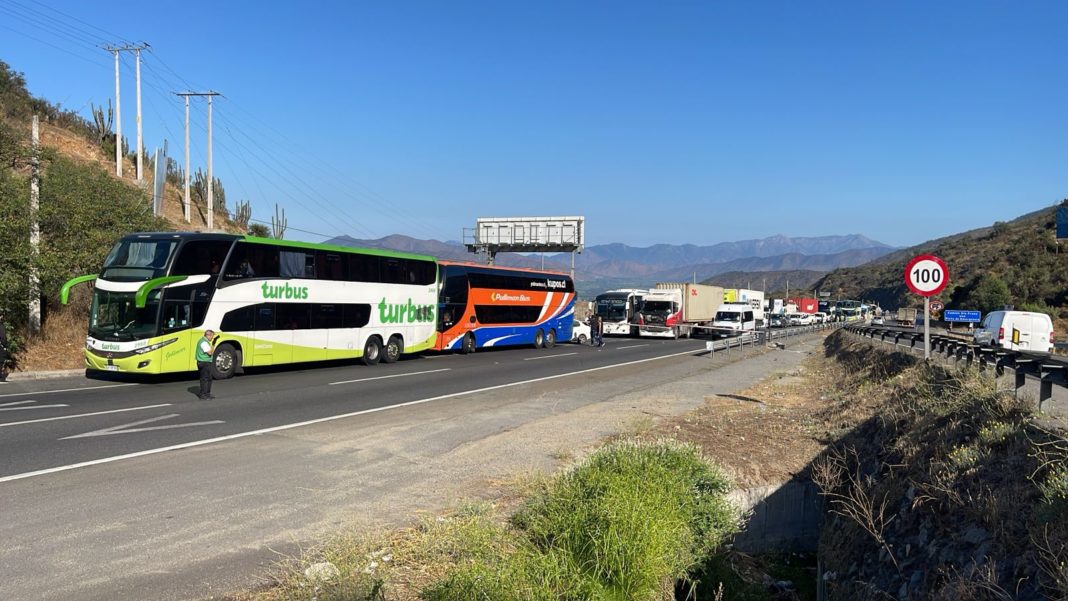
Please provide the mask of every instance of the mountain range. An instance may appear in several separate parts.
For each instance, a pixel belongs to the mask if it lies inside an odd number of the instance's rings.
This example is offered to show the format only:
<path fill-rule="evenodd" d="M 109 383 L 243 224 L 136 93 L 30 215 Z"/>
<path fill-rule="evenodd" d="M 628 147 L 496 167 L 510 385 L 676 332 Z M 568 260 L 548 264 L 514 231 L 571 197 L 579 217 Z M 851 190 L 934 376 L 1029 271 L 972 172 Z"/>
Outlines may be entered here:
<path fill-rule="evenodd" d="M 858 266 L 893 252 L 898 249 L 858 234 L 836 236 L 804 237 L 771 236 L 767 238 L 720 243 L 708 246 L 659 244 L 647 247 L 636 247 L 618 243 L 589 246 L 575 256 L 576 284 L 581 297 L 588 298 L 604 290 L 619 287 L 649 287 L 658 281 L 702 281 L 720 274 L 731 273 L 754 282 L 761 280 L 760 273 L 804 271 L 808 282 L 825 273 L 838 268 Z M 360 239 L 340 235 L 326 242 L 337 245 L 394 250 L 429 255 L 442 259 L 478 262 L 478 256 L 468 252 L 463 244 L 453 241 L 424 240 L 396 234 L 377 239 Z M 498 265 L 570 271 L 571 254 L 530 255 L 506 253 L 497 255 Z"/>

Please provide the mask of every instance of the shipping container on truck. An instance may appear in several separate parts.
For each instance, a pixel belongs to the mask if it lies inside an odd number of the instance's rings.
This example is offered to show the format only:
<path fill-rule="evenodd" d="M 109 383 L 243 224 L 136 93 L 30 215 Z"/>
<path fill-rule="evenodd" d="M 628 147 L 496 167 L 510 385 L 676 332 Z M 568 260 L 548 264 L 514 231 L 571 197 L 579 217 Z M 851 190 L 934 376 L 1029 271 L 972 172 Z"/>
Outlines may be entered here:
<path fill-rule="evenodd" d="M 639 323 L 639 336 L 646 336 L 676 338 L 683 336 L 688 337 L 696 331 L 710 326 L 720 305 L 723 304 L 724 293 L 721 287 L 687 283 L 666 283 L 658 283 L 644 298 Z"/>
<path fill-rule="evenodd" d="M 803 313 L 814 314 L 819 311 L 819 304 L 817 298 L 798 297 L 788 299 L 787 302 L 797 305 L 797 312 Z"/>

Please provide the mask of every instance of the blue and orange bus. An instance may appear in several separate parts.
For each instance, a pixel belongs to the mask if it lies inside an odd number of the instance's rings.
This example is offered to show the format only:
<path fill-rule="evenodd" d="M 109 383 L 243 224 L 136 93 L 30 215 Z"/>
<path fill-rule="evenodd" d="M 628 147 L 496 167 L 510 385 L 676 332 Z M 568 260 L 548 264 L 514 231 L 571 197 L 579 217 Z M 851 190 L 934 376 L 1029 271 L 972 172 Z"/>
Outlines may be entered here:
<path fill-rule="evenodd" d="M 559 341 L 570 341 L 574 314 L 575 290 L 572 278 L 564 273 L 492 266 L 439 260 L 439 314 L 436 350 L 452 350 L 468 353 L 483 348 L 532 344 L 535 348 L 552 347 Z"/>

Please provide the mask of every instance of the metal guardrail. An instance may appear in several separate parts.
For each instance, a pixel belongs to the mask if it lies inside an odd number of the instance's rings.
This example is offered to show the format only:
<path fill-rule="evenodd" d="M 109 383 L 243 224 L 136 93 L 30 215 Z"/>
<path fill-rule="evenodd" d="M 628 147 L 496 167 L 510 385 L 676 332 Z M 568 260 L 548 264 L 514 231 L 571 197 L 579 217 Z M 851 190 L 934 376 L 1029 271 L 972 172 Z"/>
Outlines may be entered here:
<path fill-rule="evenodd" d="M 847 324 L 843 322 L 837 322 L 800 326 L 794 326 L 783 328 L 766 328 L 741 335 L 708 341 L 705 348 L 709 353 L 710 357 L 714 358 L 717 351 L 721 352 L 725 351 L 729 356 L 732 348 L 737 348 L 740 352 L 747 345 L 753 347 L 760 345 L 765 345 L 775 340 L 780 340 L 818 331 L 841 328 Z"/>
<path fill-rule="evenodd" d="M 947 335 L 931 333 L 931 355 L 941 355 L 944 361 L 952 360 L 955 365 L 963 361 L 969 366 L 976 365 L 981 372 L 993 368 L 997 377 L 1012 369 L 1015 385 L 1014 394 L 1018 396 L 1028 376 L 1039 379 L 1038 411 L 1046 411 L 1047 404 L 1052 397 L 1053 385 L 1068 388 L 1068 362 L 1044 353 L 1013 351 L 1001 348 L 978 345 L 969 340 Z M 903 347 L 922 355 L 924 351 L 923 332 L 906 331 L 851 324 L 844 329 L 852 334 L 898 347 Z"/>

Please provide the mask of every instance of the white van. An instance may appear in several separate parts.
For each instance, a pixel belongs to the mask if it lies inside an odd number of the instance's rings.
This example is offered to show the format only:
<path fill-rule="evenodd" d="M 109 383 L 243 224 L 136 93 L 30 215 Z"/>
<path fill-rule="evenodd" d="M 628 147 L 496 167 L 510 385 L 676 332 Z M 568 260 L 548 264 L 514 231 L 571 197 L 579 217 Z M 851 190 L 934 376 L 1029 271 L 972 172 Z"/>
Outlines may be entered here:
<path fill-rule="evenodd" d="M 985 346 L 1000 347 L 1011 350 L 1021 350 L 1041 352 L 1050 352 L 1053 346 L 1053 326 L 1050 316 L 1044 313 L 1020 311 L 995 311 L 988 314 L 973 334 L 974 343 Z"/>
<path fill-rule="evenodd" d="M 725 303 L 720 306 L 714 318 L 712 325 L 714 333 L 721 335 L 736 335 L 756 330 L 756 319 L 753 307 L 747 303 Z"/>

